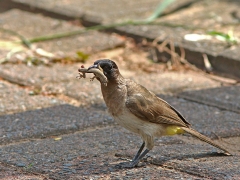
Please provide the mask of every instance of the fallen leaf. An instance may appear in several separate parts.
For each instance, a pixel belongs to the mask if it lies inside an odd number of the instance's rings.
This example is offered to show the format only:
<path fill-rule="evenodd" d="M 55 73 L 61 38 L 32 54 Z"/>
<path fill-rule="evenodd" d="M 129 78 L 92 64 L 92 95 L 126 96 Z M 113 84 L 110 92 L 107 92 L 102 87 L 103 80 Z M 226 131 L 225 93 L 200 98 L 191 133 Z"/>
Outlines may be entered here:
<path fill-rule="evenodd" d="M 62 137 L 57 137 L 53 139 L 56 141 L 58 141 L 62 139 Z"/>

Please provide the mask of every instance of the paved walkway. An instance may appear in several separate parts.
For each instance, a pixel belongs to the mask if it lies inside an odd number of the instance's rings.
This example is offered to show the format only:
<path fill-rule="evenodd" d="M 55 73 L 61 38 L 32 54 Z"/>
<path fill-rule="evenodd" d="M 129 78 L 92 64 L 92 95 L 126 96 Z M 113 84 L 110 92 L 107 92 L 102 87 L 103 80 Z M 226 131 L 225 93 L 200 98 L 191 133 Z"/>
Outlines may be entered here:
<path fill-rule="evenodd" d="M 133 46 L 129 40 L 123 36 L 115 33 L 93 31 L 85 34 L 33 44 L 64 59 L 64 63 L 43 64 L 28 66 L 24 63 L 19 63 L 19 56 L 12 59 L 0 66 L 0 179 L 139 179 L 240 179 L 240 157 L 240 87 L 235 79 L 227 79 L 190 70 L 164 71 L 161 65 L 146 63 L 148 56 L 146 52 Z M 115 60 L 120 66 L 122 74 L 144 85 L 177 108 L 196 129 L 227 147 L 235 156 L 224 156 L 218 153 L 218 149 L 197 140 L 188 135 L 167 137 L 156 139 L 155 147 L 144 160 L 146 166 L 132 169 L 119 169 L 115 165 L 132 157 L 137 150 L 141 143 L 141 139 L 128 131 L 118 126 L 108 114 L 100 92 L 100 88 L 97 81 L 80 80 L 76 79 L 78 69 L 83 62 L 71 63 L 75 60 L 84 61 L 79 56 L 79 52 L 92 54 L 84 66 L 90 65 L 96 59 L 106 56 Z M 73 20 L 77 17 L 83 19 L 85 23 L 103 24 L 128 19 L 140 19 L 148 17 L 159 2 L 155 0 L 149 1 L 119 1 L 117 12 L 115 1 L 81 1 L 11 0 L 1 0 L 0 5 L 0 27 L 17 32 L 27 38 L 32 38 L 43 35 L 82 29 L 83 25 Z M 120 31 L 132 37 L 144 37 L 152 40 L 161 35 L 163 41 L 168 35 L 174 40 L 177 49 L 179 42 L 184 47 L 189 61 L 195 59 L 194 63 L 201 66 L 202 60 L 202 53 L 206 53 L 215 71 L 236 78 L 240 76 L 236 70 L 239 66 L 238 45 L 228 46 L 222 42 L 215 41 L 195 43 L 183 41 L 180 37 L 187 33 L 193 33 L 189 29 L 158 26 L 144 26 L 119 27 L 115 32 Z M 192 25 L 213 28 L 224 22 L 223 32 L 231 26 L 238 37 L 237 30 L 240 26 L 235 22 L 237 18 L 239 5 L 239 1 L 229 1 L 226 8 L 227 1 L 204 1 L 184 0 L 169 7 L 160 21 L 184 23 L 187 16 L 191 17 Z M 1 59 L 11 50 L 18 48 L 28 54 L 19 54 L 20 57 L 33 57 L 30 50 L 15 44 L 6 47 L 6 43 L 17 39 L 15 35 L 0 31 L 0 42 L 5 42 L 4 46 L 0 45 Z M 195 16 L 191 16 L 186 12 L 193 12 Z M 193 32 L 203 32 L 201 28 Z M 213 63 L 220 59 L 221 63 Z"/>

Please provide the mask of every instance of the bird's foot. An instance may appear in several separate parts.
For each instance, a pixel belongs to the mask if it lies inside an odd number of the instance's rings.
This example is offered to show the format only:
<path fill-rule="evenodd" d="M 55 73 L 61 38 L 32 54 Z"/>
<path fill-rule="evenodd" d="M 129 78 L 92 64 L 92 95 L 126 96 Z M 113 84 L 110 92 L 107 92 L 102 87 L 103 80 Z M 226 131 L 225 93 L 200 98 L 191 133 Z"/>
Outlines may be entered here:
<path fill-rule="evenodd" d="M 143 163 L 138 163 L 134 161 L 129 161 L 131 162 L 122 162 L 116 165 L 116 167 L 121 169 L 123 168 L 127 168 L 142 167 L 146 165 Z"/>

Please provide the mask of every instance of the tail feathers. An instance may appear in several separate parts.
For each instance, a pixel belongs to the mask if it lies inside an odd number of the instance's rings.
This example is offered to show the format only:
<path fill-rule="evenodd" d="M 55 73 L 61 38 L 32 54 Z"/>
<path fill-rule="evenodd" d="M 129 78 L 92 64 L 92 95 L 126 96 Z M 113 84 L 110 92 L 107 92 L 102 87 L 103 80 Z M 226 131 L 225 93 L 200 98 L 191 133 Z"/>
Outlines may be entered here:
<path fill-rule="evenodd" d="M 192 135 L 203 141 L 208 143 L 212 145 L 213 146 L 214 146 L 224 151 L 226 155 L 231 155 L 231 153 L 222 146 L 214 142 L 209 138 L 201 134 L 195 130 L 190 128 L 185 127 L 181 127 L 183 130 Z"/>

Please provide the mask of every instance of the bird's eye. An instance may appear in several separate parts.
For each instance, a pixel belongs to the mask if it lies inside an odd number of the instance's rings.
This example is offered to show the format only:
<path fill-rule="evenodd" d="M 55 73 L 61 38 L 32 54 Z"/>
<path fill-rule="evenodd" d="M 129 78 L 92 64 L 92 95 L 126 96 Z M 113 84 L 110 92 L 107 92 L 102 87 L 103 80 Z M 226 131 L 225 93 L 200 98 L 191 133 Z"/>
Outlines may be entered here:
<path fill-rule="evenodd" d="M 112 66 L 108 66 L 108 70 L 111 70 L 112 68 Z"/>
<path fill-rule="evenodd" d="M 103 67 L 104 71 L 109 71 L 113 68 L 112 67 L 108 65 Z"/>

